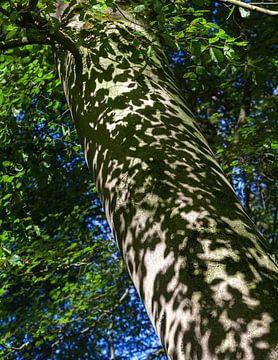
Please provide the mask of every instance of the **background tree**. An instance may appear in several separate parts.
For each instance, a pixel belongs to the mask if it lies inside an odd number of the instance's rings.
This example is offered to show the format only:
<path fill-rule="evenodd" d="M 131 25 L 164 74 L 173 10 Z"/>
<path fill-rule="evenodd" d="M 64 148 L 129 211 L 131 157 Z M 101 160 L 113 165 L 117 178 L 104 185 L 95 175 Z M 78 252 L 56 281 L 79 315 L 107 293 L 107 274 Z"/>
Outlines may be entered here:
<path fill-rule="evenodd" d="M 5 325 L 12 330 L 12 335 L 7 331 L 7 339 L 3 344 L 5 353 L 12 351 L 14 354 L 31 351 L 35 353 L 48 354 L 57 346 L 64 352 L 70 343 L 72 352 L 76 345 L 80 349 L 82 341 L 89 349 L 93 345 L 96 359 L 98 348 L 106 351 L 101 338 L 107 334 L 107 322 L 104 322 L 104 330 L 98 334 L 94 325 L 100 323 L 86 300 L 88 316 L 83 324 L 80 318 L 84 319 L 83 313 L 79 318 L 76 314 L 77 309 L 80 310 L 79 304 L 84 305 L 86 296 L 82 292 L 85 287 L 92 299 L 98 297 L 88 289 L 88 285 L 93 277 L 96 291 L 101 293 L 101 278 L 92 275 L 97 266 L 92 257 L 96 252 L 102 254 L 104 250 L 99 250 L 100 243 L 99 238 L 95 239 L 95 246 L 87 242 L 92 236 L 91 220 L 93 193 L 85 194 L 89 203 L 86 211 L 83 198 L 79 197 L 81 204 L 75 210 L 77 190 L 72 191 L 77 180 L 75 167 L 70 159 L 70 151 L 76 150 L 76 139 L 72 148 L 69 126 L 65 117 L 65 109 L 60 105 L 64 100 L 53 102 L 57 97 L 55 92 L 57 84 L 50 83 L 53 75 L 41 72 L 45 62 L 45 54 L 49 52 L 44 47 L 41 53 L 43 60 L 38 60 L 38 54 L 36 49 L 36 60 L 29 58 L 35 47 L 29 46 L 22 49 L 6 50 L 3 66 L 7 88 L 4 92 L 6 98 L 10 97 L 11 101 L 6 101 L 2 115 L 5 120 L 2 134 L 6 141 L 14 144 L 15 134 L 19 135 L 17 142 L 25 144 L 25 133 L 34 129 L 36 135 L 32 134 L 28 141 L 31 155 L 26 149 L 19 150 L 10 145 L 4 148 L 5 152 L 10 151 L 10 155 L 3 163 L 3 186 L 5 186 L 4 209 L 10 220 L 3 228 L 3 259 L 5 286 L 10 291 L 4 290 L 4 299 L 15 300 L 26 296 L 27 291 L 36 300 L 41 298 L 47 303 L 47 294 L 50 290 L 51 278 L 58 280 L 52 283 L 56 299 L 55 306 L 40 315 L 46 317 L 47 312 L 57 316 L 57 323 L 53 325 L 53 318 L 49 319 L 49 331 L 44 331 L 47 326 L 39 327 L 44 323 L 38 320 L 37 334 L 34 334 L 34 323 L 27 323 L 26 315 L 43 308 L 38 301 L 30 312 L 31 300 L 26 302 L 26 307 L 20 308 L 22 327 L 17 327 L 18 337 L 14 334 L 10 324 L 15 322 L 7 321 Z M 275 135 L 271 130 L 267 138 L 262 130 L 258 117 L 265 109 L 266 123 L 275 122 L 275 113 L 269 107 L 269 102 L 275 97 L 275 76 L 270 83 L 267 77 L 276 64 L 265 52 L 264 65 L 269 60 L 269 67 L 265 77 L 260 78 L 267 88 L 262 85 L 263 93 L 268 99 L 262 102 L 259 94 L 252 102 L 253 116 L 250 116 L 250 107 L 246 105 L 246 89 L 250 89 L 246 84 L 254 81 L 253 74 L 250 80 L 248 67 L 239 65 L 248 63 L 243 45 L 225 32 L 225 25 L 217 18 L 225 19 L 219 7 L 207 13 L 189 5 L 185 7 L 176 2 L 167 5 L 156 1 L 154 8 L 150 8 L 148 3 L 136 7 L 135 11 L 153 21 L 152 27 L 159 26 L 170 59 L 174 59 L 174 70 L 185 77 L 181 84 L 195 112 L 199 117 L 200 123 L 212 144 L 218 151 L 223 160 L 224 167 L 235 184 L 245 185 L 243 201 L 246 206 L 252 208 L 261 223 L 262 229 L 266 228 L 272 239 L 272 246 L 274 246 L 274 234 L 276 227 L 270 220 L 275 211 L 273 206 L 275 197 L 271 183 L 262 178 L 257 169 L 266 169 L 272 174 L 269 178 L 271 182 L 274 160 L 274 145 L 271 139 Z M 112 301 L 104 310 L 95 305 L 97 314 L 104 314 L 101 318 L 109 318 L 112 311 L 121 295 L 112 296 L 111 287 L 107 278 L 105 299 Z M 17 35 L 16 27 L 4 23 L 8 20 L 3 16 L 3 32 L 6 42 Z M 57 283 L 64 282 L 66 278 L 75 285 L 77 297 L 72 296 L 71 303 L 66 297 L 73 292 L 73 287 L 63 287 L 62 297 L 59 293 Z M 121 278 L 121 269 L 114 272 L 111 261 L 104 259 L 112 255 L 108 245 L 109 252 L 98 260 L 106 268 L 109 263 L 109 273 Z M 238 21 L 249 21 L 252 17 L 242 20 L 234 9 L 235 25 L 234 31 L 229 23 L 229 33 L 237 37 L 242 28 L 237 26 Z M 266 158 L 262 156 L 259 162 L 254 151 L 250 150 L 250 139 L 252 143 L 260 142 L 259 148 L 265 157 L 266 144 L 269 152 Z M 83 266 L 83 272 L 79 270 L 77 276 L 85 276 L 84 288 L 77 286 L 74 271 Z M 38 292 L 30 292 L 29 277 L 31 272 L 35 283 L 40 285 Z M 223 106 L 235 101 L 235 94 L 242 86 L 242 99 L 238 99 L 239 106 Z M 45 249 L 36 244 L 46 244 L 47 249 L 55 247 L 55 252 L 48 260 Z M 46 106 L 51 110 L 56 105 L 57 114 L 43 116 L 43 112 Z M 11 311 L 5 300 L 3 309 L 9 318 Z M 82 332 L 88 328 L 88 322 L 91 327 L 90 336 L 81 336 Z M 73 229 L 77 214 L 83 214 L 74 232 Z M 10 86 L 11 82 L 16 82 L 18 96 L 14 97 L 14 90 Z M 20 284 L 26 285 L 26 290 L 15 296 Z M 52 189 L 47 182 L 51 183 L 46 173 L 56 180 Z M 29 159 L 28 167 L 32 164 L 25 179 L 24 167 Z M 17 69 L 15 79 L 10 76 L 10 68 Z M 121 282 L 121 286 L 113 284 L 114 288 L 125 290 L 126 285 Z M 141 62 L 147 56 L 149 49 L 145 52 L 141 50 Z M 267 20 L 266 30 L 272 29 L 272 20 Z M 78 174 L 78 181 L 83 189 L 84 179 Z M 245 121 L 247 117 L 252 118 L 243 125 L 238 126 L 239 120 Z M 215 82 L 208 82 L 207 68 L 211 71 L 209 79 L 213 78 Z M 239 40 L 248 41 L 246 31 Z M 58 125 L 49 119 L 60 117 Z M 76 239 L 80 239 L 80 249 L 76 249 Z M 18 65 L 14 64 L 15 53 L 19 58 Z M 253 71 L 258 74 L 258 67 L 250 65 Z M 84 225 L 85 237 L 80 230 L 82 222 Z M 21 191 L 25 199 L 17 201 Z M 27 204 L 26 214 L 19 213 Z M 72 183 L 66 184 L 70 172 Z M 29 80 L 32 73 L 32 79 L 39 79 L 30 84 Z M 33 194 L 34 198 L 33 207 L 29 204 Z M 39 123 L 32 124 L 39 114 Z M 97 339 L 99 346 L 92 342 L 93 338 Z M 145 351 L 139 341 L 138 349 Z M 227 118 L 228 113 L 230 119 L 224 123 L 222 119 Z M 74 331 L 70 331 L 70 324 L 74 324 Z M 64 175 L 61 174 L 61 167 L 66 170 Z M 30 332 L 24 339 L 21 334 Z M 230 84 L 234 83 L 237 87 L 236 91 Z M 48 165 L 53 165 L 53 175 Z M 266 198 L 270 205 L 266 210 Z M 26 97 L 26 88 L 31 90 Z M 66 152 L 63 147 L 69 142 Z M 245 151 L 240 151 L 239 142 Z M 34 245 L 30 250 L 30 239 Z M 272 52 L 271 36 L 269 46 Z M 45 135 L 49 129 L 49 138 Z M 63 190 L 57 195 L 57 189 Z M 261 217 L 263 212 L 269 215 Z M 237 114 L 233 109 L 240 109 Z M 44 165 L 46 172 L 41 172 Z M 252 46 L 248 51 L 250 57 Z M 34 173 L 39 174 L 35 180 Z M 219 136 L 216 141 L 216 130 Z M 254 18 L 254 26 L 258 21 Z M 129 356 L 121 352 L 121 356 Z M 65 273 L 59 277 L 59 272 Z M 49 158 L 52 151 L 54 156 Z M 69 314 L 65 311 L 68 306 Z M 11 152 L 11 147 L 16 153 Z M 14 299 L 9 294 L 14 294 Z M 169 14 L 166 18 L 163 14 Z M 14 197 L 14 203 L 10 200 Z M 263 42 L 258 40 L 259 45 Z M 58 260 L 63 257 L 64 261 Z M 253 30 L 251 24 L 249 29 Z"/>

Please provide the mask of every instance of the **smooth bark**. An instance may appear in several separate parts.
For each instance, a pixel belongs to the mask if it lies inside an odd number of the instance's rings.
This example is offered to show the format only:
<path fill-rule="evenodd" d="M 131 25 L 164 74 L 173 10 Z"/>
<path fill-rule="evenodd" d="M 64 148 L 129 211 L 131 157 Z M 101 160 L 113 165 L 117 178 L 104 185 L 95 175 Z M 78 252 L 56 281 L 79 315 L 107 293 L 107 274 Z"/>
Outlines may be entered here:
<path fill-rule="evenodd" d="M 67 31 L 77 40 L 83 66 L 77 65 L 73 55 L 59 46 L 56 52 L 59 72 L 69 106 L 83 145 L 88 166 L 92 173 L 105 210 L 108 221 L 119 246 L 131 277 L 144 303 L 150 318 L 170 359 L 278 359 L 277 346 L 277 268 L 267 251 L 266 245 L 239 203 L 230 185 L 223 174 L 204 138 L 196 126 L 191 113 L 187 108 L 176 84 L 160 45 L 147 28 L 135 20 L 126 12 L 108 13 L 90 20 L 90 27 L 69 16 Z"/>

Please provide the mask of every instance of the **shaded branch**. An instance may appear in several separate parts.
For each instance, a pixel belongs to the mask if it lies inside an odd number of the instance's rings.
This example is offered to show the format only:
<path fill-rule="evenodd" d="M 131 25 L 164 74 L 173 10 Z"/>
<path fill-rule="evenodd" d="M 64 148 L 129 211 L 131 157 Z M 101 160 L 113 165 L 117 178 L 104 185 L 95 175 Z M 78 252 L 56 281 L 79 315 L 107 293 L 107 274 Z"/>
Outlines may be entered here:
<path fill-rule="evenodd" d="M 278 11 L 275 11 L 271 10 L 261 7 L 256 6 L 249 3 L 247 3 L 237 0 L 220 0 L 221 2 L 228 3 L 250 10 L 260 12 L 269 15 L 277 16 L 278 15 Z"/>
<path fill-rule="evenodd" d="M 110 360 L 115 360 L 115 352 L 113 336 L 113 329 L 114 325 L 113 314 L 110 315 L 109 333 L 109 342 L 110 356 Z"/>
<path fill-rule="evenodd" d="M 54 44 L 53 40 L 49 39 L 44 39 L 40 37 L 35 38 L 31 38 L 23 37 L 24 38 L 13 39 L 5 41 L 1 41 L 0 44 L 0 50 L 4 50 L 3 51 L 10 49 L 28 45 L 42 44 L 47 45 L 52 45 Z"/>
<path fill-rule="evenodd" d="M 80 53 L 78 48 L 74 42 L 70 37 L 60 30 L 58 30 L 53 33 L 49 32 L 49 37 L 55 42 L 56 42 L 65 48 L 66 50 L 70 51 L 73 56 L 75 60 L 75 62 L 78 68 L 82 69 L 83 65 L 82 61 L 82 57 Z"/>
<path fill-rule="evenodd" d="M 13 48 L 29 44 L 52 44 L 57 43 L 72 53 L 78 68 L 82 69 L 82 57 L 80 53 L 78 48 L 72 39 L 60 29 L 54 29 L 52 25 L 45 19 L 38 14 L 35 14 L 30 11 L 26 11 L 21 13 L 22 20 L 14 20 L 14 24 L 27 29 L 31 26 L 33 30 L 37 31 L 37 35 L 20 39 L 12 39 L 8 41 L 9 42 L 4 41 L 0 43 L 0 49 L 5 50 L 9 48 Z M 11 14 L 0 6 L 0 13 L 9 18 Z M 30 0 L 30 5 L 36 6 L 37 1 Z"/>
<path fill-rule="evenodd" d="M 24 349 L 24 348 L 30 344 L 29 340 L 28 342 L 27 342 L 23 344 L 19 347 L 8 346 L 3 343 L 0 343 L 0 346 L 4 347 L 5 349 L 10 350 L 13 352 L 16 351 L 20 351 Z"/>

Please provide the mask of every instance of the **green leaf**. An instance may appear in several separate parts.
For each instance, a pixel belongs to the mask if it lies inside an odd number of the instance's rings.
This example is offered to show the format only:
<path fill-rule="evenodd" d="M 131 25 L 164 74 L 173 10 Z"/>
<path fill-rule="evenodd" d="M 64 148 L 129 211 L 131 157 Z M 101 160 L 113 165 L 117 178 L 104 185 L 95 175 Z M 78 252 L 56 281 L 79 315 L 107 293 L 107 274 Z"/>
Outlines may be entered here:
<path fill-rule="evenodd" d="M 161 2 L 162 1 L 156 0 L 155 0 L 153 6 L 154 9 L 156 13 L 162 12 L 161 11 L 161 10 L 163 6 Z"/>
<path fill-rule="evenodd" d="M 209 38 L 209 44 L 211 44 L 216 42 L 220 39 L 218 38 L 220 37 L 216 36 L 212 38 Z"/>
<path fill-rule="evenodd" d="M 20 183 L 19 181 L 16 185 L 16 189 L 19 189 L 22 185 L 21 181 Z"/>
<path fill-rule="evenodd" d="M 234 11 L 235 7 L 235 5 L 233 5 L 228 15 L 227 20 L 230 18 Z"/>
<path fill-rule="evenodd" d="M 2 200 L 6 200 L 10 198 L 11 196 L 12 198 L 12 194 L 10 193 L 8 194 L 6 194 L 2 199 Z"/>
<path fill-rule="evenodd" d="M 13 29 L 9 31 L 6 35 L 5 39 L 8 40 L 12 38 L 13 38 L 16 33 L 18 29 L 17 28 L 13 28 Z"/>
<path fill-rule="evenodd" d="M 218 64 L 219 63 L 223 62 L 223 57 L 224 59 L 223 53 L 222 51 L 216 48 L 211 47 L 209 50 L 211 58 L 214 62 Z"/>
<path fill-rule="evenodd" d="M 199 57 L 201 53 L 201 45 L 200 41 L 194 40 L 192 42 L 191 40 L 190 46 L 190 50 L 193 55 L 197 57 Z"/>
<path fill-rule="evenodd" d="M 19 256 L 15 254 L 7 261 L 11 264 L 10 265 L 15 267 L 16 266 L 22 267 L 23 265 L 21 261 Z"/>
<path fill-rule="evenodd" d="M 138 5 L 134 8 L 134 12 L 137 13 L 142 13 L 145 9 L 145 5 L 143 4 L 139 5 Z"/>
<path fill-rule="evenodd" d="M 40 229 L 39 227 L 35 225 L 34 228 L 36 235 L 39 236 L 41 234 Z"/>
<path fill-rule="evenodd" d="M 183 77 L 184 78 L 186 78 L 190 80 L 196 80 L 197 76 L 196 73 L 192 72 L 188 72 L 184 74 Z"/>
<path fill-rule="evenodd" d="M 7 161 L 3 161 L 2 164 L 4 167 L 8 167 L 13 164 L 11 162 L 6 160 Z"/>
<path fill-rule="evenodd" d="M 231 60 L 235 58 L 235 53 L 234 49 L 233 49 L 229 46 L 225 45 L 223 49 L 224 56 L 228 59 Z"/>
<path fill-rule="evenodd" d="M 2 249 L 2 251 L 8 255 L 11 255 L 11 251 L 7 249 L 7 248 L 3 246 Z"/>
<path fill-rule="evenodd" d="M 11 183 L 13 181 L 14 177 L 15 176 L 3 175 L 2 177 L 3 181 L 7 183 Z"/>
<path fill-rule="evenodd" d="M 250 10 L 240 7 L 239 6 L 239 11 L 242 18 L 246 18 L 250 16 Z"/>
<path fill-rule="evenodd" d="M 202 75 L 206 73 L 206 71 L 205 67 L 201 66 L 196 66 L 196 72 L 198 75 Z"/>

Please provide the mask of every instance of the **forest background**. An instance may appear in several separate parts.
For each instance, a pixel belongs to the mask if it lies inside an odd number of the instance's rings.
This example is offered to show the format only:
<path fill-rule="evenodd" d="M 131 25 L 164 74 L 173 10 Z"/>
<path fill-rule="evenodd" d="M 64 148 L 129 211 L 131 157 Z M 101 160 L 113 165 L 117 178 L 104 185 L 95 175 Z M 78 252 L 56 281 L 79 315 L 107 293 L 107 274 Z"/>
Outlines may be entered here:
<path fill-rule="evenodd" d="M 50 45 L 30 45 L 9 48 L 4 46 L 21 30 L 7 18 L 6 13 L 11 5 L 8 0 L 0 8 L 1 33 L 0 74 L 0 192 L 0 294 L 1 298 L 0 309 L 0 357 L 15 359 L 149 359 L 164 358 L 163 351 L 127 274 L 105 219 L 94 185 L 89 178 L 83 154 L 58 80 Z M 277 191 L 275 187 L 277 147 L 275 143 L 278 101 L 277 17 L 222 2 L 202 1 L 145 1 L 134 2 L 134 12 L 148 21 L 156 29 L 188 105 L 195 115 L 198 123 L 247 212 L 268 241 L 274 256 L 278 254 L 277 225 Z M 112 1 L 90 1 L 97 11 L 116 3 Z M 149 49 L 139 49 L 142 62 L 148 54 Z M 39 1 L 43 10 L 48 1 Z M 263 7 L 274 9 L 266 2 Z"/>

